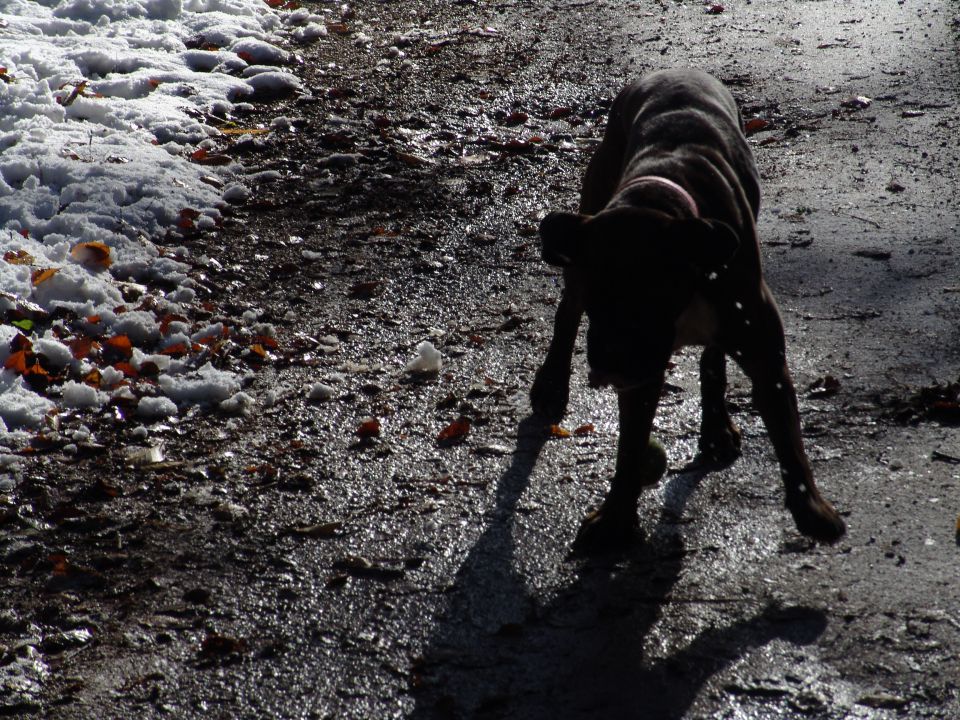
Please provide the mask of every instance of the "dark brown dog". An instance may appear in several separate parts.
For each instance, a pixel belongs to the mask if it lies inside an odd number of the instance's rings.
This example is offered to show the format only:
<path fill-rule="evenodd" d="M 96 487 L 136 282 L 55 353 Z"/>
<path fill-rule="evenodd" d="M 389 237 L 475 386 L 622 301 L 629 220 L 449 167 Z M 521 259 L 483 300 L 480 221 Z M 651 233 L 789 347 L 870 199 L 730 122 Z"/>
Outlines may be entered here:
<path fill-rule="evenodd" d="M 614 101 L 605 135 L 588 167 L 581 192 L 580 213 L 554 212 L 545 217 L 540 227 L 544 260 L 564 268 L 565 287 L 557 310 L 552 344 L 530 392 L 534 411 L 554 420 L 565 414 L 574 343 L 583 311 L 588 315 L 587 351 L 591 386 L 612 385 L 619 395 L 620 434 L 615 475 L 604 503 L 583 522 L 577 542 L 586 546 L 618 543 L 637 526 L 636 503 L 643 486 L 657 480 L 640 472 L 671 352 L 689 344 L 705 346 L 700 363 L 702 403 L 701 454 L 728 464 L 740 454 L 740 434 L 727 413 L 725 355 L 733 357 L 753 383 L 753 401 L 766 426 L 780 464 L 788 507 L 801 533 L 829 543 L 843 536 L 846 525 L 831 505 L 819 495 L 803 446 L 795 392 L 786 363 L 782 323 L 772 295 L 763 279 L 755 221 L 759 206 L 759 180 L 735 101 L 719 81 L 696 70 L 669 70 L 654 73 L 626 87 Z"/>

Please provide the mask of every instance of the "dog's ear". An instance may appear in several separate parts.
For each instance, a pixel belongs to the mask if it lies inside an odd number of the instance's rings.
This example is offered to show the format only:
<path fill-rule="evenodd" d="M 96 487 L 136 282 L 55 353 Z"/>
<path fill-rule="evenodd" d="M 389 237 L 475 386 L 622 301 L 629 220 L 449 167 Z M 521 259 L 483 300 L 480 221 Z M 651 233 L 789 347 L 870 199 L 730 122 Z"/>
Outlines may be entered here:
<path fill-rule="evenodd" d="M 577 246 L 582 233 L 582 227 L 587 218 L 583 215 L 567 212 L 551 212 L 542 219 L 539 229 L 542 245 L 542 256 L 545 262 L 555 266 L 566 267 L 574 263 L 577 258 Z"/>
<path fill-rule="evenodd" d="M 696 218 L 684 221 L 680 229 L 686 256 L 695 267 L 706 270 L 720 267 L 729 261 L 736 253 L 740 244 L 739 238 L 731 226 L 721 221 Z"/>

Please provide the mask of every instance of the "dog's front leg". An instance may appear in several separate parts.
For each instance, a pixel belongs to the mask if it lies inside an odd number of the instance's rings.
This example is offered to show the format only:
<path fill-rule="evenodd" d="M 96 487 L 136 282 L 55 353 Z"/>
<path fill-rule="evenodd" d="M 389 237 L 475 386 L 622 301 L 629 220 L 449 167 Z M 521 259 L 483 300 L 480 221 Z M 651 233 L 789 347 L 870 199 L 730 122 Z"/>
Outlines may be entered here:
<path fill-rule="evenodd" d="M 733 353 L 752 382 L 754 406 L 762 417 L 778 459 L 786 492 L 786 506 L 790 511 L 800 532 L 814 539 L 825 542 L 834 542 L 845 534 L 845 523 L 831 504 L 821 496 L 815 483 L 803 443 L 796 394 L 785 359 L 785 345 L 781 319 L 769 292 L 765 290 L 767 302 L 757 311 L 757 332 L 751 335 L 750 342 L 739 342 Z"/>
<path fill-rule="evenodd" d="M 572 358 L 579 326 L 583 314 L 582 293 L 576 269 L 568 267 L 564 272 L 564 287 L 555 316 L 553 336 L 546 358 L 536 374 L 530 393 L 531 405 L 535 412 L 548 420 L 559 421 L 565 414 L 568 402 Z"/>
<path fill-rule="evenodd" d="M 622 546 L 637 533 L 637 500 L 643 488 L 658 482 L 666 469 L 666 459 L 662 449 L 650 442 L 650 434 L 663 382 L 662 378 L 639 388 L 618 392 L 618 403 L 620 424 L 616 468 L 609 492 L 600 507 L 589 514 L 582 524 L 574 545 L 577 549 L 587 551 L 602 551 Z"/>
<path fill-rule="evenodd" d="M 722 465 L 729 465 L 741 455 L 741 434 L 731 419 L 727 408 L 725 395 L 727 386 L 725 353 L 719 346 L 708 346 L 702 353 L 700 363 L 701 401 L 702 413 L 699 450 L 702 457 Z"/>

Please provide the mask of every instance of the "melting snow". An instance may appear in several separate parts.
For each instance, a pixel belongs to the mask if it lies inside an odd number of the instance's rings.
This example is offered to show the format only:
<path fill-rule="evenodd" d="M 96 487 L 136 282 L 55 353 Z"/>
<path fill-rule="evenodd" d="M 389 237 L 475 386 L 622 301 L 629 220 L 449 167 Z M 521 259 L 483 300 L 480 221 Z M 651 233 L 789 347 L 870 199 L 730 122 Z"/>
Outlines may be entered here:
<path fill-rule="evenodd" d="M 0 42 L 0 257 L 0 362 L 6 363 L 21 331 L 48 368 L 67 368 L 74 378 L 95 368 L 67 345 L 79 325 L 98 341 L 125 334 L 134 345 L 130 365 L 139 370 L 151 362 L 164 396 L 140 398 L 136 413 L 146 421 L 176 415 L 179 404 L 228 402 L 229 411 L 240 412 L 251 403 L 235 376 L 206 366 L 190 373 L 186 362 L 151 353 L 189 339 L 193 298 L 188 250 L 160 246 L 176 242 L 179 227 L 216 228 L 225 202 L 243 202 L 249 195 L 239 164 L 214 168 L 190 160 L 197 148 L 213 148 L 220 133 L 210 122 L 226 120 L 247 98 L 300 89 L 300 80 L 281 66 L 293 60 L 290 52 L 280 47 L 284 34 L 306 41 L 327 34 L 321 17 L 303 9 L 282 16 L 258 0 L 5 0 Z M 0 371 L 0 440 L 11 440 L 12 431 L 36 429 L 58 405 L 32 389 L 12 368 Z M 139 394 L 121 386 L 125 374 L 104 362 L 100 383 L 68 381 L 46 392 L 67 407 L 98 408 L 121 395 L 134 404 Z M 104 263 L 79 243 L 102 243 L 109 253 Z M 127 302 L 125 286 L 139 288 L 143 297 Z M 185 321 L 161 327 L 162 316 L 182 316 Z M 155 281 L 177 288 L 166 293 L 152 289 Z"/>

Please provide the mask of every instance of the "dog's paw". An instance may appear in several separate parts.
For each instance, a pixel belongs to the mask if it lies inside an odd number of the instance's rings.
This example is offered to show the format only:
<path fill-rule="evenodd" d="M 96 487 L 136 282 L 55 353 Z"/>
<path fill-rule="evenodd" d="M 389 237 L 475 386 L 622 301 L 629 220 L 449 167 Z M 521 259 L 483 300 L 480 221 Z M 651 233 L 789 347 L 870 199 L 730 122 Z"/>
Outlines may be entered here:
<path fill-rule="evenodd" d="M 557 422 L 562 419 L 566 412 L 569 396 L 569 374 L 558 375 L 541 368 L 538 372 L 531 388 L 530 395 L 531 406 L 535 413 L 548 421 Z"/>
<path fill-rule="evenodd" d="M 587 515 L 583 521 L 573 544 L 574 553 L 582 555 L 595 555 L 621 551 L 638 542 L 642 541 L 644 536 L 640 528 L 635 511 L 625 512 L 619 510 L 613 511 L 604 505 Z"/>
<path fill-rule="evenodd" d="M 727 467 L 737 460 L 741 455 L 741 434 L 738 428 L 732 421 L 728 421 L 726 425 L 715 428 L 702 427 L 698 446 L 700 459 L 706 463 L 722 467 Z"/>
<path fill-rule="evenodd" d="M 846 533 L 846 526 L 844 521 L 830 503 L 814 492 L 797 493 L 789 496 L 786 505 L 792 516 L 800 533 L 817 541 L 831 544 L 839 540 Z"/>

